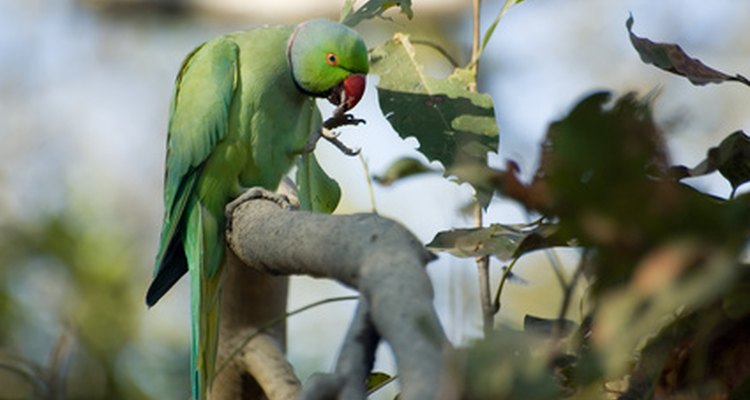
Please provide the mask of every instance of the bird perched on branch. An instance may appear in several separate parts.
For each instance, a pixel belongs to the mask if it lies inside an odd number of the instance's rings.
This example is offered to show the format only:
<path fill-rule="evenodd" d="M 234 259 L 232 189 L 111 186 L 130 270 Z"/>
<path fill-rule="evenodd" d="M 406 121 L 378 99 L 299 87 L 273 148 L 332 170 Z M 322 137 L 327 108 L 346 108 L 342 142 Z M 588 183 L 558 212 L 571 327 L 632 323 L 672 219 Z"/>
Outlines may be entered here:
<path fill-rule="evenodd" d="M 187 56 L 177 76 L 168 129 L 164 198 L 165 209 L 160 244 L 154 268 L 154 276 L 146 296 L 146 305 L 152 306 L 187 272 L 190 277 L 192 332 L 191 364 L 193 400 L 204 400 L 212 379 L 218 343 L 220 290 L 225 244 L 225 206 L 247 188 L 256 187 L 274 190 L 293 164 L 295 157 L 305 150 L 308 139 L 322 129 L 322 119 L 315 103 L 315 97 L 327 98 L 336 105 L 339 125 L 358 123 L 357 119 L 340 117 L 359 102 L 363 94 L 369 65 L 367 49 L 360 35 L 350 28 L 330 20 L 316 19 L 293 26 L 270 26 L 225 35 L 206 42 Z"/>

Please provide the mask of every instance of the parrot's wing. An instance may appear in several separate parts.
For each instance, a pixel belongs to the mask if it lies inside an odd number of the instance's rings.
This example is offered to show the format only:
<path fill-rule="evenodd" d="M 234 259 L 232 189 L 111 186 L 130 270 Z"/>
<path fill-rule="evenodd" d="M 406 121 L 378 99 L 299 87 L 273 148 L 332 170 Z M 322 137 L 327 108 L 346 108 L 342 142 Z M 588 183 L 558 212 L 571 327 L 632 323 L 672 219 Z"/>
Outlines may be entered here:
<path fill-rule="evenodd" d="M 164 194 L 165 213 L 160 246 L 154 269 L 154 278 L 146 296 L 146 303 L 151 307 L 187 270 L 187 263 L 181 246 L 182 232 L 186 219 L 185 210 L 195 190 L 196 182 L 202 165 L 220 140 L 227 135 L 230 107 L 237 89 L 239 48 L 236 43 L 225 37 L 220 37 L 204 44 L 192 52 L 185 60 L 177 77 L 169 124 Z"/>

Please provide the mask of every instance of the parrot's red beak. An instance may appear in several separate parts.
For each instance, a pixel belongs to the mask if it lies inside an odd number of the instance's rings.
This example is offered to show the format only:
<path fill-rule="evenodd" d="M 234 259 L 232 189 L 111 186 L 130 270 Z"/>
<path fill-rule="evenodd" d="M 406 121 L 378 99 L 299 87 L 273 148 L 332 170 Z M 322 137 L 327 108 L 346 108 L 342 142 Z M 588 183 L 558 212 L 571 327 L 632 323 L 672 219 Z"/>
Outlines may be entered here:
<path fill-rule="evenodd" d="M 352 74 L 343 81 L 339 86 L 334 89 L 329 97 L 328 96 L 329 101 L 335 105 L 344 105 L 345 110 L 349 110 L 355 107 L 361 99 L 364 93 L 366 85 L 366 79 L 364 74 Z"/>
<path fill-rule="evenodd" d="M 365 75 L 361 74 L 353 74 L 346 78 L 343 83 L 344 94 L 344 98 L 343 100 L 346 105 L 346 110 L 351 109 L 356 106 L 361 99 L 365 91 L 366 83 Z"/>

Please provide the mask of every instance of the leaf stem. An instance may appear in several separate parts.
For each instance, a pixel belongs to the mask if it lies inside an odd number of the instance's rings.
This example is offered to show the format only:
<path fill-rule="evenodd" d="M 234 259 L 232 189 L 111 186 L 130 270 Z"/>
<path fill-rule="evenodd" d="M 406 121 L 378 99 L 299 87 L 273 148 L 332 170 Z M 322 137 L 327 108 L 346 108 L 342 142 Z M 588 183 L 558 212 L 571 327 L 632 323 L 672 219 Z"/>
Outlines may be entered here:
<path fill-rule="evenodd" d="M 564 322 L 573 292 L 584 270 L 584 264 L 589 253 L 585 249 L 581 255 L 581 258 L 569 282 L 564 287 L 563 297 L 558 315 L 558 318 L 555 324 L 553 332 L 553 337 L 557 339 L 561 339 L 564 326 Z"/>
<path fill-rule="evenodd" d="M 520 255 L 515 257 L 504 270 L 499 283 L 496 294 L 494 298 L 493 306 L 496 314 L 501 308 L 501 300 L 500 302 L 502 292 L 504 288 L 505 283 L 512 274 L 512 270 L 516 263 L 520 259 Z"/>
<path fill-rule="evenodd" d="M 480 34 L 481 30 L 480 21 L 480 16 L 481 0 L 472 0 L 472 17 L 473 21 L 472 40 L 472 50 L 471 61 L 468 67 L 474 76 L 474 81 L 469 85 L 469 90 L 473 92 L 477 91 L 478 60 L 480 56 Z"/>
<path fill-rule="evenodd" d="M 480 47 L 478 43 L 476 53 L 472 52 L 472 59 L 468 67 L 470 69 L 475 71 L 479 60 L 493 33 L 500 21 L 510 8 L 512 6 L 521 1 L 517 0 L 506 0 L 503 6 L 493 22 L 485 33 Z M 476 44 L 478 41 L 478 35 L 477 37 Z M 474 33 L 477 35 L 479 33 Z M 476 30 L 476 24 L 475 27 Z"/>
<path fill-rule="evenodd" d="M 374 189 L 372 181 L 372 177 L 370 173 L 369 167 L 363 155 L 359 152 L 358 157 L 362 165 L 364 171 L 368 189 L 371 205 L 371 210 L 374 214 L 378 214 L 375 199 Z"/>

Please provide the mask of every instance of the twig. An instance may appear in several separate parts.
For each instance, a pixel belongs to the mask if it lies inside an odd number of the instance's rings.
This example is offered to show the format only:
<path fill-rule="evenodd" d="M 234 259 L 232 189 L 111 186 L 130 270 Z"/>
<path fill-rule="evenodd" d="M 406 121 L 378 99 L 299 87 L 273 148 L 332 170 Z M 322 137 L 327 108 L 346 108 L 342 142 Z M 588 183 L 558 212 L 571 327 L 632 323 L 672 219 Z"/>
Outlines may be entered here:
<path fill-rule="evenodd" d="M 358 306 L 338 358 L 334 374 L 317 374 L 310 378 L 300 399 L 311 400 L 337 398 L 355 400 L 364 400 L 367 395 L 366 387 L 361 383 L 365 382 L 374 362 L 374 357 L 380 338 L 370 318 L 370 308 L 366 299 L 362 298 Z"/>
<path fill-rule="evenodd" d="M 496 310 L 492 303 L 490 285 L 489 256 L 483 256 L 476 259 L 479 278 L 479 292 L 483 318 L 483 331 L 486 338 L 493 330 L 494 324 L 494 317 Z M 472 0 L 473 10 L 472 58 L 472 63 L 470 67 L 474 74 L 474 79 L 469 85 L 469 90 L 473 92 L 477 92 L 477 81 L 478 63 L 476 61 L 479 56 L 480 46 L 480 14 L 481 0 Z M 483 218 L 481 205 L 477 199 L 474 209 L 474 218 L 475 226 L 479 228 L 483 227 Z"/>
<path fill-rule="evenodd" d="M 359 158 L 364 170 L 366 182 L 367 182 L 368 190 L 370 198 L 371 206 L 371 211 L 377 215 L 377 209 L 375 199 L 374 189 L 371 176 L 368 165 L 361 153 L 358 158 Z"/>
<path fill-rule="evenodd" d="M 56 342 L 51 356 L 49 370 L 50 375 L 49 380 L 49 395 L 51 399 L 65 399 L 65 386 L 72 348 L 75 341 L 73 334 L 66 329 L 61 334 Z"/>
<path fill-rule="evenodd" d="M 563 274 L 561 266 L 561 262 L 557 254 L 554 249 L 548 249 L 550 248 L 544 250 L 545 254 L 546 255 L 561 288 L 564 290 L 568 285 Z"/>
<path fill-rule="evenodd" d="M 475 92 L 477 91 L 477 80 L 476 78 L 478 74 L 478 62 L 480 55 L 480 14 L 481 0 L 472 0 L 472 17 L 473 21 L 472 40 L 472 52 L 471 61 L 468 67 L 471 72 L 472 70 L 474 77 L 474 81 L 469 85 L 469 90 Z"/>
<path fill-rule="evenodd" d="M 547 258 L 552 268 L 556 278 L 562 290 L 566 290 L 567 284 L 561 268 L 562 263 L 559 258 L 557 252 L 552 248 L 548 248 L 544 250 L 544 251 Z M 527 224 L 541 223 L 545 217 L 539 218 L 532 222 L 531 214 L 527 210 L 526 214 Z"/>
<path fill-rule="evenodd" d="M 489 261 L 489 255 L 476 258 L 479 280 L 479 292 L 483 318 L 483 331 L 486 338 L 490 335 L 494 326 L 494 316 L 497 310 L 491 299 Z M 482 209 L 478 201 L 475 204 L 474 214 L 475 224 L 478 228 L 483 226 Z"/>
<path fill-rule="evenodd" d="M 215 370 L 215 376 L 218 376 L 225 367 L 232 362 L 233 359 L 242 352 L 243 348 L 252 340 L 257 336 L 290 317 L 316 307 L 330 303 L 344 301 L 350 301 L 359 299 L 359 296 L 343 296 L 324 299 L 304 306 L 279 316 L 265 324 L 256 331 L 250 334 L 243 339 L 227 357 L 219 367 Z"/>
<path fill-rule="evenodd" d="M 49 387 L 47 380 L 44 379 L 44 371 L 38 366 L 29 361 L 14 357 L 4 357 L 0 357 L 0 369 L 17 375 L 23 379 L 32 386 L 35 395 L 41 398 L 48 397 Z"/>
<path fill-rule="evenodd" d="M 501 277 L 496 293 L 493 304 L 493 307 L 495 311 L 495 315 L 501 308 L 501 300 L 500 302 L 502 292 L 506 281 L 512 274 L 512 269 L 521 256 L 514 258 L 504 271 Z"/>
<path fill-rule="evenodd" d="M 520 0 L 506 0 L 503 6 L 493 22 L 485 33 L 483 40 L 475 55 L 467 68 L 476 70 L 477 65 L 479 60 L 491 37 L 500 21 L 507 12 L 511 6 L 515 4 L 520 2 Z"/>
<path fill-rule="evenodd" d="M 555 323 L 552 337 L 556 339 L 560 339 L 564 330 L 563 322 L 566 318 L 567 312 L 572 296 L 574 290 L 583 272 L 583 268 L 587 255 L 587 251 L 584 251 L 573 275 L 565 287 L 561 304 L 557 319 Z"/>

